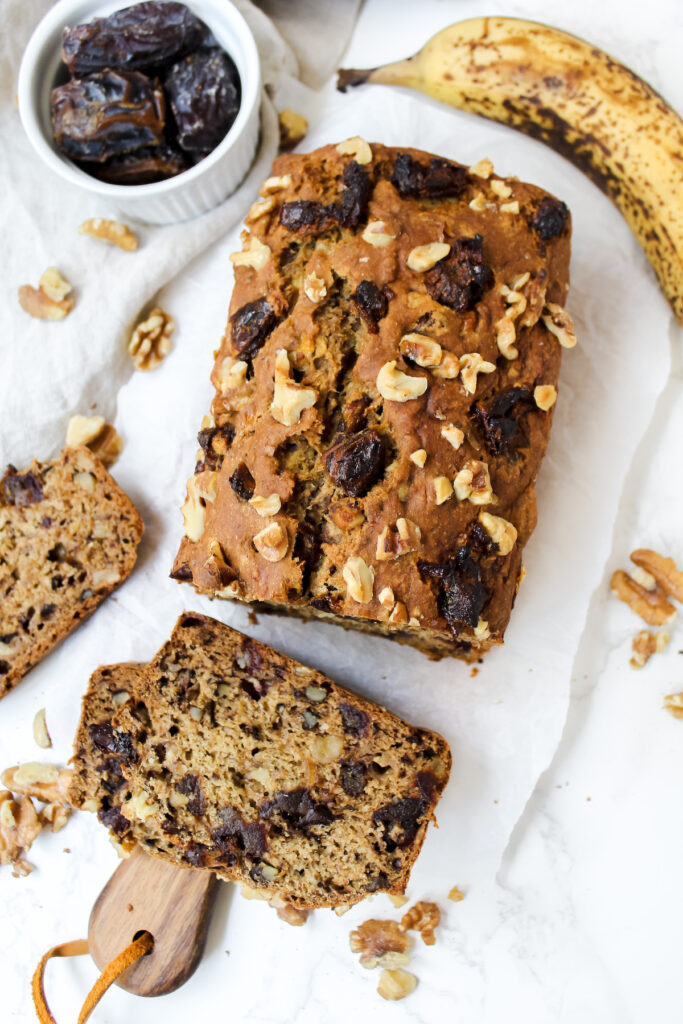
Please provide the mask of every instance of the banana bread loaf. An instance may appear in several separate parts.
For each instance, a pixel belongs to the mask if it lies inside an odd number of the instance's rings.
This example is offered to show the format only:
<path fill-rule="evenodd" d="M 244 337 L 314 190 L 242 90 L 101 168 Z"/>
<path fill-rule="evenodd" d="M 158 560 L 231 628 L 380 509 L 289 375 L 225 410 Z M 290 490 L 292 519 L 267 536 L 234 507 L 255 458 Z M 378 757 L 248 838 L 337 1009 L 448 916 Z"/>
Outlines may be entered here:
<path fill-rule="evenodd" d="M 85 619 L 131 573 L 144 526 L 135 508 L 101 463 L 86 447 L 67 448 L 53 462 L 35 462 L 23 474 L 10 465 L 0 483 L 0 697 L 5 696 L 27 671 Z"/>
<path fill-rule="evenodd" d="M 375 890 L 402 893 L 450 770 L 450 750 L 441 736 L 412 726 L 374 704 L 339 687 L 324 676 L 208 617 L 189 612 L 180 617 L 171 637 L 148 666 L 139 672 L 132 698 L 121 704 L 112 721 L 101 734 L 79 730 L 76 777 L 83 752 L 93 740 L 106 757 L 110 751 L 128 784 L 115 791 L 116 820 L 100 815 L 120 836 L 130 835 L 154 854 L 173 859 L 178 865 L 210 868 L 226 879 L 244 882 L 263 895 L 300 908 L 353 904 Z M 128 819 L 130 832 L 118 818 Z"/>
<path fill-rule="evenodd" d="M 472 659 L 502 640 L 521 575 L 522 550 L 536 523 L 534 483 L 550 432 L 562 348 L 576 343 L 571 322 L 562 306 L 567 294 L 571 223 L 566 205 L 535 186 L 495 176 L 488 160 L 469 168 L 413 150 L 396 150 L 355 139 L 308 154 L 279 156 L 246 220 L 242 252 L 234 254 L 235 280 L 228 326 L 212 372 L 216 395 L 198 438 L 201 448 L 183 508 L 185 532 L 171 575 L 201 593 L 253 603 L 259 608 L 322 618 L 362 630 L 388 635 L 435 655 L 454 654 Z"/>

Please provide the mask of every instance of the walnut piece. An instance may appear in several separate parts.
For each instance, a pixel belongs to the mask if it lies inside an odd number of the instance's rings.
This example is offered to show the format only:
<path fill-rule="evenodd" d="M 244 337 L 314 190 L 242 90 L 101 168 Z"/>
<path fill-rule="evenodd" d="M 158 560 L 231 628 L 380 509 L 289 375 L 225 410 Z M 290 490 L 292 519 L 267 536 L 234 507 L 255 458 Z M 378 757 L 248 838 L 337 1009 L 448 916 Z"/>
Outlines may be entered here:
<path fill-rule="evenodd" d="M 243 249 L 239 252 L 232 253 L 229 258 L 236 267 L 240 266 L 244 266 L 252 268 L 257 271 L 262 270 L 267 264 L 271 256 L 271 251 L 269 247 L 254 236 L 249 236 Z"/>
<path fill-rule="evenodd" d="M 352 137 L 340 143 L 336 146 L 337 153 L 341 155 L 350 155 L 359 164 L 369 164 L 372 160 L 372 151 L 370 146 L 365 140 L 360 137 Z"/>
<path fill-rule="evenodd" d="M 440 345 L 429 337 L 416 333 L 410 333 L 403 336 L 399 343 L 399 351 L 406 357 L 420 366 L 425 368 L 438 366 L 442 358 L 442 349 Z"/>
<path fill-rule="evenodd" d="M 493 496 L 488 465 L 482 461 L 470 459 L 457 474 L 453 482 L 456 497 L 460 500 L 468 499 L 472 504 L 479 505 L 490 504 L 493 500 Z"/>
<path fill-rule="evenodd" d="M 207 501 L 214 502 L 217 492 L 217 472 L 209 471 L 196 474 L 189 479 L 187 485 L 187 498 L 180 511 L 183 517 L 185 534 L 190 541 L 198 541 L 202 536 L 204 529 L 204 511 Z"/>
<path fill-rule="evenodd" d="M 479 521 L 486 531 L 491 540 L 496 544 L 500 555 L 504 556 L 510 553 L 516 543 L 517 537 L 517 530 L 513 524 L 501 517 L 496 516 L 482 510 L 479 515 Z"/>
<path fill-rule="evenodd" d="M 448 478 L 444 476 L 436 476 L 433 481 L 435 497 L 435 503 L 439 505 L 443 504 L 453 496 L 453 486 Z"/>
<path fill-rule="evenodd" d="M 673 559 L 661 555 L 651 549 L 637 549 L 629 555 L 635 565 L 649 573 L 663 587 L 667 593 L 678 601 L 683 603 L 683 573 L 677 567 Z"/>
<path fill-rule="evenodd" d="M 473 165 L 468 168 L 470 174 L 477 176 L 483 179 L 488 179 L 493 172 L 494 168 L 491 160 L 487 158 L 483 158 Z"/>
<path fill-rule="evenodd" d="M 138 240 L 136 236 L 127 225 L 112 220 L 100 218 L 85 220 L 78 229 L 78 233 L 113 244 L 125 251 L 135 251 L 138 247 Z"/>
<path fill-rule="evenodd" d="M 278 114 L 279 130 L 279 146 L 280 152 L 289 152 L 305 137 L 308 131 L 308 121 L 306 117 L 296 112 L 289 108 L 286 108 Z"/>
<path fill-rule="evenodd" d="M 281 506 L 281 499 L 275 492 L 267 497 L 255 495 L 249 500 L 249 503 L 261 517 L 267 518 L 279 513 Z"/>
<path fill-rule="evenodd" d="M 518 200 L 515 200 L 510 202 L 502 203 L 499 208 L 501 212 L 513 214 L 519 214 L 520 208 Z"/>
<path fill-rule="evenodd" d="M 463 430 L 452 424 L 444 424 L 441 429 L 441 436 L 445 438 L 452 447 L 457 450 L 461 447 L 465 436 Z"/>
<path fill-rule="evenodd" d="M 466 392 L 470 394 L 474 394 L 477 387 L 477 377 L 479 373 L 489 374 L 494 372 L 497 367 L 493 363 L 483 360 L 480 354 L 476 352 L 463 354 L 460 359 L 461 375 L 461 379 Z"/>
<path fill-rule="evenodd" d="M 359 556 L 351 556 L 346 562 L 342 571 L 342 575 L 347 587 L 348 597 L 359 603 L 368 603 L 372 600 L 374 587 L 374 570 Z"/>
<path fill-rule="evenodd" d="M 243 360 L 236 360 L 231 356 L 227 356 L 221 362 L 217 375 L 217 383 L 222 394 L 226 394 L 228 391 L 236 389 L 245 381 L 248 368 L 248 364 Z"/>
<path fill-rule="evenodd" d="M 276 906 L 273 900 L 269 900 L 269 906 L 275 906 L 278 917 L 289 925 L 297 927 L 303 926 L 308 919 L 309 911 L 304 909 L 300 909 L 286 903 L 282 906 Z"/>
<path fill-rule="evenodd" d="M 86 417 L 78 414 L 71 417 L 68 424 L 65 442 L 67 447 L 72 447 L 83 445 L 89 448 L 100 460 L 106 467 L 110 466 L 115 462 L 122 450 L 122 441 L 114 427 L 106 423 L 103 417 L 99 416 Z"/>
<path fill-rule="evenodd" d="M 376 384 L 379 393 L 387 400 L 405 402 L 416 399 L 423 395 L 427 389 L 428 383 L 425 377 L 412 377 L 396 369 L 396 359 L 382 365 L 377 377 Z"/>
<path fill-rule="evenodd" d="M 418 980 L 416 976 L 402 969 L 387 969 L 382 970 L 378 984 L 377 990 L 382 998 L 392 1001 L 403 999 L 413 991 L 417 984 Z"/>
<path fill-rule="evenodd" d="M 555 403 L 557 399 L 557 389 L 552 385 L 539 385 L 534 388 L 534 400 L 537 407 L 543 411 L 548 411 Z"/>
<path fill-rule="evenodd" d="M 666 648 L 671 638 L 669 632 L 665 630 L 661 630 L 654 635 L 645 629 L 636 634 L 632 642 L 632 656 L 630 660 L 630 664 L 635 670 L 644 667 L 654 653 L 660 653 Z"/>
<path fill-rule="evenodd" d="M 51 747 L 52 743 L 46 723 L 46 712 L 45 708 L 41 708 L 36 713 L 33 720 L 33 734 L 36 744 L 43 749 L 47 749 Z"/>
<path fill-rule="evenodd" d="M 155 369 L 163 360 L 171 348 L 170 338 L 174 331 L 175 325 L 173 317 L 159 307 L 154 307 L 146 319 L 139 322 L 132 333 L 128 346 L 128 352 L 133 358 L 134 365 L 137 370 L 148 371 Z"/>
<path fill-rule="evenodd" d="M 14 797 L 9 791 L 1 791 L 0 796 L 0 865 L 10 865 L 13 869 L 12 873 L 16 878 L 28 875 L 34 868 L 23 859 L 23 854 L 27 852 L 42 828 L 34 806 L 30 798 L 23 796 Z"/>
<path fill-rule="evenodd" d="M 412 462 L 419 468 L 423 468 L 426 462 L 427 457 L 427 453 L 425 449 L 419 448 L 412 452 L 409 457 Z"/>
<path fill-rule="evenodd" d="M 388 954 L 406 954 L 410 946 L 410 939 L 396 922 L 390 920 L 370 919 L 351 932 L 349 938 L 351 951 L 360 954 L 360 965 L 371 970 L 382 965 L 383 958 Z"/>
<path fill-rule="evenodd" d="M 292 178 L 290 174 L 279 176 L 272 176 L 265 180 L 261 187 L 260 192 L 261 195 L 265 195 L 288 188 L 292 183 Z"/>
<path fill-rule="evenodd" d="M 408 519 L 402 517 L 397 519 L 395 527 L 384 526 L 377 539 L 376 554 L 377 560 L 383 561 L 396 559 L 402 555 L 419 548 L 421 539 L 421 530 L 415 523 Z"/>
<path fill-rule="evenodd" d="M 509 198 L 512 194 L 512 189 L 503 181 L 499 179 L 492 179 L 490 182 L 490 186 L 493 193 L 502 198 Z"/>
<path fill-rule="evenodd" d="M 323 279 L 319 277 L 312 271 L 305 277 L 303 289 L 306 296 L 312 303 L 317 304 L 321 302 L 327 295 L 327 288 Z"/>
<path fill-rule="evenodd" d="M 288 550 L 289 542 L 287 533 L 279 523 L 272 523 L 253 536 L 252 543 L 260 555 L 269 562 L 277 562 L 284 558 Z"/>
<path fill-rule="evenodd" d="M 683 719 L 683 693 L 668 694 L 664 699 L 663 707 L 676 718 Z"/>
<path fill-rule="evenodd" d="M 387 246 L 396 236 L 388 232 L 384 221 L 379 220 L 368 222 L 360 237 L 367 243 L 375 247 L 382 248 Z"/>
<path fill-rule="evenodd" d="M 316 735 L 311 739 L 310 746 L 311 756 L 314 762 L 324 764 L 331 763 L 337 760 L 343 751 L 344 745 L 344 741 L 341 736 L 335 735 Z"/>
<path fill-rule="evenodd" d="M 448 899 L 454 902 L 460 902 L 465 898 L 464 894 L 457 885 L 452 887 L 448 894 Z"/>
<path fill-rule="evenodd" d="M 273 397 L 270 407 L 271 414 L 276 421 L 286 426 L 292 426 L 297 424 L 303 411 L 314 406 L 317 400 L 317 392 L 311 388 L 307 388 L 291 379 L 289 357 L 286 349 L 279 349 L 276 355 Z"/>
<path fill-rule="evenodd" d="M 74 301 L 70 294 L 71 286 L 59 273 L 55 268 L 50 268 L 41 276 L 41 286 L 37 289 L 30 285 L 23 285 L 18 288 L 18 300 L 21 308 L 33 318 L 51 320 L 60 320 L 66 317 L 73 309 Z M 61 299 L 53 297 L 59 294 L 63 295 Z"/>
<path fill-rule="evenodd" d="M 612 592 L 617 598 L 625 603 L 641 618 L 651 626 L 661 626 L 671 623 L 675 618 L 677 614 L 676 608 L 667 600 L 666 592 L 662 586 L 655 582 L 654 589 L 648 589 L 631 576 L 622 570 L 616 570 L 612 575 L 610 586 Z"/>
<path fill-rule="evenodd" d="M 441 242 L 434 242 L 415 247 L 409 252 L 406 263 L 409 268 L 417 272 L 424 272 L 429 270 L 438 262 L 446 257 L 449 254 L 451 246 L 447 243 Z"/>
<path fill-rule="evenodd" d="M 263 217 L 274 209 L 276 204 L 275 198 L 271 196 L 252 204 L 245 219 L 245 223 L 250 224 L 255 222 Z"/>
<path fill-rule="evenodd" d="M 399 927 L 402 932 L 410 930 L 418 931 L 426 945 L 434 945 L 436 940 L 434 930 L 440 922 L 440 909 L 435 902 L 419 901 L 403 915 Z"/>
<path fill-rule="evenodd" d="M 519 352 L 515 346 L 516 334 L 516 329 L 512 320 L 509 316 L 505 316 L 499 321 L 495 325 L 497 344 L 500 352 L 506 359 L 511 360 L 518 358 Z"/>
<path fill-rule="evenodd" d="M 544 312 L 540 318 L 546 327 L 558 340 L 561 346 L 567 348 L 571 348 L 575 346 L 577 342 L 575 331 L 572 319 L 565 309 L 559 305 L 554 303 L 545 303 Z"/>

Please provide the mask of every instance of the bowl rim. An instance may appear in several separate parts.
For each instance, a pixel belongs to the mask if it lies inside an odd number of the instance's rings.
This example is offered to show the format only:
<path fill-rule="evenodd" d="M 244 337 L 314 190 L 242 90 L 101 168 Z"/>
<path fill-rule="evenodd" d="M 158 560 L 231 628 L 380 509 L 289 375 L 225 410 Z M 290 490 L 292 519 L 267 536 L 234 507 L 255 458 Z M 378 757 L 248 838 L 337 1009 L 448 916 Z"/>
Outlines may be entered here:
<path fill-rule="evenodd" d="M 52 139 L 48 141 L 37 105 L 33 99 L 35 79 L 40 73 L 41 58 L 51 36 L 73 20 L 70 16 L 75 10 L 79 10 L 79 23 L 85 17 L 90 19 L 109 7 L 108 13 L 144 2 L 140 0 L 58 0 L 36 26 L 25 48 L 20 65 L 17 87 L 18 105 L 21 122 L 29 141 L 44 163 L 66 180 L 99 196 L 120 202 L 127 198 L 167 196 L 191 185 L 218 164 L 239 140 L 260 103 L 260 60 L 254 36 L 242 14 L 230 0 L 181 0 L 208 26 L 224 49 L 226 45 L 221 42 L 221 22 L 230 24 L 245 52 L 244 69 L 239 67 L 241 89 L 240 108 L 234 123 L 218 146 L 195 166 L 162 181 L 136 185 L 123 185 L 99 181 L 54 149 Z M 91 9 L 86 16 L 82 8 Z M 210 13 L 198 8 L 209 7 Z"/>

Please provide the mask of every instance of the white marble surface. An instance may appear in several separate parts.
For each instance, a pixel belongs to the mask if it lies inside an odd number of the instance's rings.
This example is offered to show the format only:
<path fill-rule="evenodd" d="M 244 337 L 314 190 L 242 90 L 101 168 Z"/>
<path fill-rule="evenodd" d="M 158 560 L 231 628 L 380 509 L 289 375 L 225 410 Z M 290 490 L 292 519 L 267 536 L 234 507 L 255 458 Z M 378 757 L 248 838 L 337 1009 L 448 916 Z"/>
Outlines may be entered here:
<path fill-rule="evenodd" d="M 608 203 L 573 168 L 531 141 L 408 95 L 400 106 L 371 90 L 345 102 L 328 88 L 311 111 L 313 143 L 343 134 L 351 103 L 375 139 L 416 143 L 453 132 L 443 151 L 466 160 L 487 152 L 499 168 L 537 181 L 566 198 L 575 215 L 572 309 L 581 331 L 581 348 L 567 355 L 562 375 L 563 399 L 539 488 L 540 525 L 528 552 L 529 571 L 504 650 L 491 656 L 474 681 L 462 667 L 435 666 L 369 637 L 350 645 L 334 627 L 248 625 L 242 612 L 205 605 L 163 579 L 179 526 L 153 455 L 177 437 L 172 479 L 183 480 L 193 446 L 189 443 L 209 394 L 208 380 L 184 402 L 182 382 L 190 372 L 199 377 L 223 325 L 227 299 L 206 301 L 226 286 L 229 240 L 219 243 L 161 296 L 183 327 L 173 356 L 153 379 L 136 377 L 118 393 L 117 421 L 128 443 L 116 474 L 141 506 L 152 537 L 129 584 L 0 706 L 0 764 L 36 757 L 29 730 L 34 710 L 46 705 L 57 759 L 67 759 L 83 682 L 97 662 L 149 656 L 167 632 L 183 599 L 311 661 L 423 723 L 443 729 L 454 749 L 454 776 L 407 893 L 440 900 L 445 916 L 435 948 L 417 947 L 412 967 L 421 982 L 404 1003 L 387 1005 L 375 995 L 376 975 L 359 968 L 346 943 L 349 929 L 368 916 L 398 916 L 384 895 L 340 919 L 321 911 L 302 929 L 289 929 L 264 905 L 243 902 L 224 885 L 210 932 L 207 956 L 193 979 L 174 995 L 143 1003 L 115 989 L 91 1018 L 98 1024 L 219 1019 L 269 1024 L 388 1020 L 615 1024 L 680 1021 L 677 964 L 683 931 L 676 887 L 683 838 L 678 797 L 683 759 L 683 726 L 661 710 L 662 695 L 681 688 L 678 632 L 669 650 L 637 674 L 628 667 L 629 644 L 638 622 L 606 594 L 609 574 L 635 546 L 652 545 L 683 560 L 679 442 L 683 425 L 681 337 L 630 234 Z M 25 880 L 0 876 L 0 981 L 2 1020 L 32 1021 L 28 979 L 39 954 L 52 943 L 84 935 L 89 907 L 117 861 L 101 828 L 85 814 L 56 836 L 41 836 L 30 856 L 38 869 Z M 683 24 L 675 3 L 553 3 L 488 4 L 485 11 L 536 17 L 588 37 L 644 75 L 679 108 L 683 108 L 679 55 Z M 483 11 L 477 2 L 422 1 L 417 19 L 408 3 L 367 0 L 345 63 L 361 67 L 403 55 L 442 25 Z M 47 970 L 51 1002 L 59 1024 L 73 1020 L 96 971 L 86 960 L 57 961 Z M 579 517 L 574 535 L 557 533 L 568 501 Z M 455 882 L 467 892 L 463 903 L 449 905 L 444 895 Z M 374 676 L 360 670 L 359 654 L 381 668 Z M 405 660 L 420 677 L 417 687 L 405 680 Z M 147 480 L 137 472 L 143 454 L 150 466 Z M 554 579 L 547 570 L 554 543 L 557 553 Z M 605 339 L 589 335 L 608 321 Z M 619 324 L 620 349 L 609 334 Z"/>

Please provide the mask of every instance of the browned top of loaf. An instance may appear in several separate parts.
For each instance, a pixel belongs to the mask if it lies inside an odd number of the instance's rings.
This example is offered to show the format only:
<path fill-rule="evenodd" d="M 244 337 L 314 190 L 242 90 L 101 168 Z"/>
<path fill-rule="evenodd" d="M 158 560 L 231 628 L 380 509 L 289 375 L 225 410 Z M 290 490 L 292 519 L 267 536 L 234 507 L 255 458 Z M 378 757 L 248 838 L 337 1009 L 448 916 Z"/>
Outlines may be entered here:
<path fill-rule="evenodd" d="M 355 902 L 374 891 L 402 892 L 449 774 L 451 759 L 447 744 L 438 734 L 414 727 L 384 709 L 334 684 L 326 677 L 206 616 L 186 612 L 177 622 L 170 640 L 140 675 L 132 699 L 123 704 L 113 720 L 112 748 L 128 750 L 120 765 L 129 785 L 119 812 L 130 821 L 134 837 L 145 842 L 156 836 L 177 850 L 176 860 L 186 866 L 207 867 L 300 907 L 329 906 Z M 151 845 L 151 852 L 163 853 L 159 843 Z"/>
<path fill-rule="evenodd" d="M 545 301 L 563 304 L 568 289 L 569 211 L 540 188 L 514 179 L 482 178 L 453 163 L 431 162 L 430 153 L 371 144 L 372 162 L 360 165 L 330 144 L 308 155 L 286 154 L 275 160 L 272 179 L 264 185 L 265 204 L 251 209 L 245 243 L 265 258 L 261 266 L 236 265 L 229 324 L 213 369 L 215 424 L 199 435 L 205 451 L 191 486 L 202 507 L 176 558 L 174 578 L 191 580 L 199 591 L 250 600 L 321 607 L 340 615 L 387 621 L 389 610 L 378 597 L 388 587 L 424 630 L 450 635 L 440 609 L 438 581 L 419 571 L 422 563 L 442 563 L 465 546 L 481 571 L 486 597 L 482 614 L 493 634 L 503 634 L 520 568 L 520 550 L 536 522 L 532 485 L 547 444 L 553 412 L 537 408 L 532 397 L 536 385 L 557 383 L 561 349 L 539 318 Z M 495 501 L 485 509 L 510 520 L 518 528 L 519 544 L 507 558 L 495 557 L 477 522 L 481 507 L 466 500 L 435 501 L 435 477 L 453 478 L 471 460 L 487 462 Z M 325 469 L 324 453 L 355 430 L 354 409 L 369 429 L 379 431 L 385 443 L 382 470 L 373 486 L 356 498 Z M 403 336 L 420 332 L 440 345 L 444 359 L 476 352 L 496 370 L 477 376 L 475 393 L 467 391 L 461 378 L 448 378 L 418 364 L 398 347 Z M 316 400 L 292 425 L 283 425 L 271 415 L 277 351 L 288 351 L 292 379 L 315 392 Z M 482 289 L 440 288 L 439 268 L 457 262 L 460 240 L 482 237 L 482 261 L 492 272 Z M 497 327 L 507 310 L 507 290 L 526 272 L 525 311 L 516 321 L 518 358 L 505 359 L 497 345 Z M 383 399 L 377 387 L 380 369 L 395 359 L 397 369 L 428 382 L 423 396 L 404 402 Z M 377 559 L 378 537 L 386 527 L 394 541 L 399 517 L 419 526 L 420 538 L 406 555 L 394 560 Z M 373 597 L 365 604 L 352 599 L 341 573 L 351 556 L 360 556 L 374 571 Z M 288 538 L 285 556 L 270 562 L 255 551 L 253 537 L 274 522 Z M 449 256 L 430 273 L 409 268 L 408 257 L 414 248 L 444 241 L 452 247 Z M 265 520 L 234 484 L 245 464 L 256 496 L 279 495 L 281 510 Z M 370 244 L 364 228 L 379 220 L 390 237 L 385 245 Z M 373 317 L 357 296 L 370 281 L 379 313 Z M 441 433 L 447 423 L 461 428 L 466 438 L 457 450 Z M 410 172 L 418 161 L 423 172 L 396 178 L 397 158 Z M 247 376 L 227 372 L 237 358 L 248 363 Z M 428 453 L 423 469 L 410 459 L 419 448 Z M 347 214 L 329 214 L 335 204 L 346 203 Z M 464 252 L 465 282 L 474 264 Z M 447 175 L 439 196 L 439 174 Z"/>

